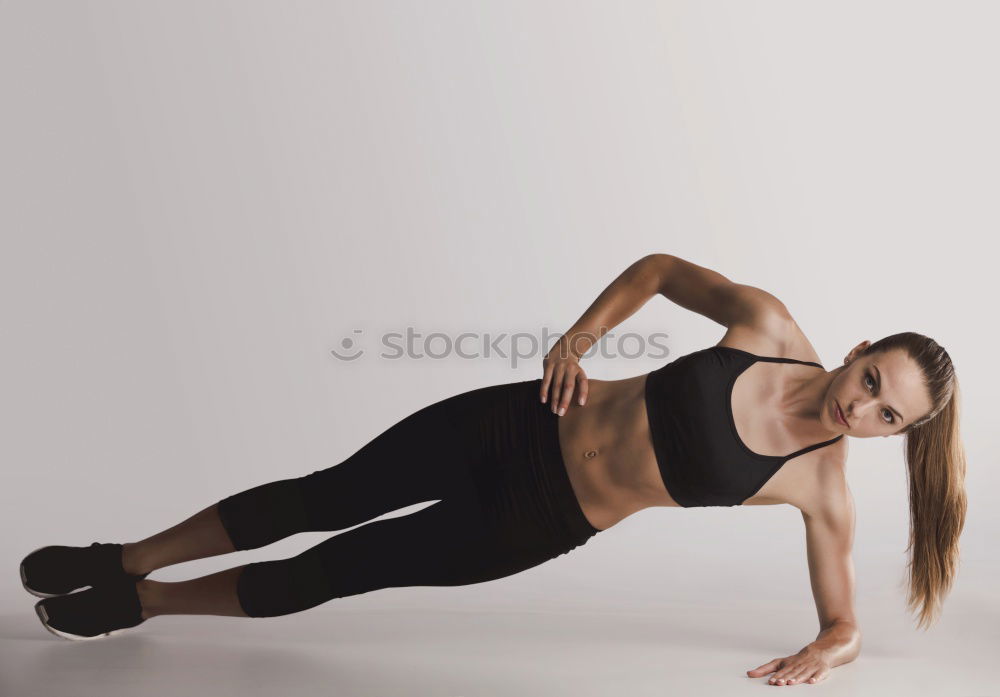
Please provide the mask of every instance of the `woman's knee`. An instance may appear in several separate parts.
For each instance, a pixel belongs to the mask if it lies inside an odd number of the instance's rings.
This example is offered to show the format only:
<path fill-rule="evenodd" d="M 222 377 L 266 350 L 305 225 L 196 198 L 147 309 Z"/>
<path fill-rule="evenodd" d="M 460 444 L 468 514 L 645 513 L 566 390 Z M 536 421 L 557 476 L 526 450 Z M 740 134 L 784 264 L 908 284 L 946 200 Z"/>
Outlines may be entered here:
<path fill-rule="evenodd" d="M 219 516 L 236 550 L 256 549 L 297 533 L 310 530 L 310 521 L 297 479 L 284 479 L 256 486 L 220 500 L 217 506 Z"/>
<path fill-rule="evenodd" d="M 251 563 L 244 568 L 237 583 L 237 594 L 241 607 L 248 617 L 273 617 L 296 613 L 313 608 L 333 598 L 335 594 L 319 557 L 315 552 L 308 551 L 294 557 L 278 560 Z"/>

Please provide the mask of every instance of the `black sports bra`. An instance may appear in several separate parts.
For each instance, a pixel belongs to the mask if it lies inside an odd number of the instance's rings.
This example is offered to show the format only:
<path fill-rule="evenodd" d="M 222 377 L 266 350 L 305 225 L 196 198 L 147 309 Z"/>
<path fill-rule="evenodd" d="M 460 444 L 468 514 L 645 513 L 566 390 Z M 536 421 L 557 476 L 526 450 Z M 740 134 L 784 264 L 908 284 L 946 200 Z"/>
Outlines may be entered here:
<path fill-rule="evenodd" d="M 808 446 L 786 456 L 761 455 L 750 450 L 738 435 L 732 410 L 732 391 L 737 377 L 757 361 L 804 364 L 824 368 L 818 363 L 788 358 L 761 356 L 730 347 L 713 346 L 680 357 L 647 375 L 644 396 L 651 436 L 660 473 L 668 492 L 677 503 L 684 507 L 740 505 L 757 493 L 772 476 L 790 459 L 841 440 L 842 434 L 830 440 Z"/>

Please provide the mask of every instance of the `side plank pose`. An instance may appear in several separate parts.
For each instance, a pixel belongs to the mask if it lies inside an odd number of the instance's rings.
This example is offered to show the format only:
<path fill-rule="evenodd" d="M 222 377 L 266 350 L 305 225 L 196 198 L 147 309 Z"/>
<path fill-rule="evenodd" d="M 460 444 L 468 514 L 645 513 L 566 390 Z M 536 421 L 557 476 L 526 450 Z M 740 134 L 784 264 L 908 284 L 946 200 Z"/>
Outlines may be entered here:
<path fill-rule="evenodd" d="M 822 681 L 834 667 L 856 658 L 862 637 L 854 609 L 853 502 L 846 478 L 847 435 L 862 438 L 904 435 L 910 512 L 908 607 L 926 629 L 935 622 L 956 575 L 967 505 L 964 484 L 966 465 L 959 432 L 959 386 L 949 354 L 931 338 L 910 331 L 853 346 L 840 366 L 828 372 L 784 305 L 774 296 L 672 255 L 651 253 L 633 264 L 612 282 L 544 358 L 542 378 L 477 388 L 430 404 L 394 424 L 341 463 L 306 475 L 262 484 L 222 499 L 174 526 L 138 542 L 42 547 L 27 555 L 19 567 L 24 588 L 40 598 L 35 610 L 46 629 L 70 640 L 111 636 L 161 614 L 203 614 L 262 618 L 298 613 L 334 599 L 391 587 L 468 585 L 506 577 L 562 555 L 643 508 L 791 504 L 800 510 L 805 527 L 808 565 L 820 626 L 817 638 L 794 655 L 776 658 L 746 673 L 778 685 Z M 616 381 L 589 380 L 578 362 L 591 345 L 658 294 L 727 328 L 718 344 L 680 357 L 647 374 Z M 261 547 L 302 531 L 343 531 L 291 558 L 251 563 L 181 583 L 146 579 L 150 572 L 180 562 Z M 400 508 L 427 501 L 437 502 L 412 514 L 360 524 Z"/>

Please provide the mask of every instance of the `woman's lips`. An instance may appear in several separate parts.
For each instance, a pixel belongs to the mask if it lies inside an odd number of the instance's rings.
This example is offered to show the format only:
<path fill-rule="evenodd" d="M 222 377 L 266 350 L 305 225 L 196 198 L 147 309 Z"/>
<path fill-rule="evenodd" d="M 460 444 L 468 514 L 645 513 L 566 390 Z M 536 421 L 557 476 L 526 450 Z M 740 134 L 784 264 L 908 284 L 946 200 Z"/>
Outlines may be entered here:
<path fill-rule="evenodd" d="M 835 401 L 835 414 L 838 421 L 842 425 L 849 427 L 838 404 Z"/>

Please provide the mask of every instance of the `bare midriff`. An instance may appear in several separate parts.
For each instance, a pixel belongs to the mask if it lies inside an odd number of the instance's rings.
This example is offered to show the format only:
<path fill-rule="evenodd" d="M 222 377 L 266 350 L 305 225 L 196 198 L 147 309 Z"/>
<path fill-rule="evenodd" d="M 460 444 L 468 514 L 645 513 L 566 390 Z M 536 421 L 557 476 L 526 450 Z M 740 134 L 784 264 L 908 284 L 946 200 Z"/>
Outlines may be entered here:
<path fill-rule="evenodd" d="M 653 506 L 678 506 L 666 490 L 659 471 L 651 439 L 644 397 L 645 375 L 614 381 L 588 379 L 589 394 L 585 406 L 578 405 L 578 390 L 558 424 L 560 445 L 570 481 L 584 514 L 595 528 L 605 530 L 637 511 Z"/>

